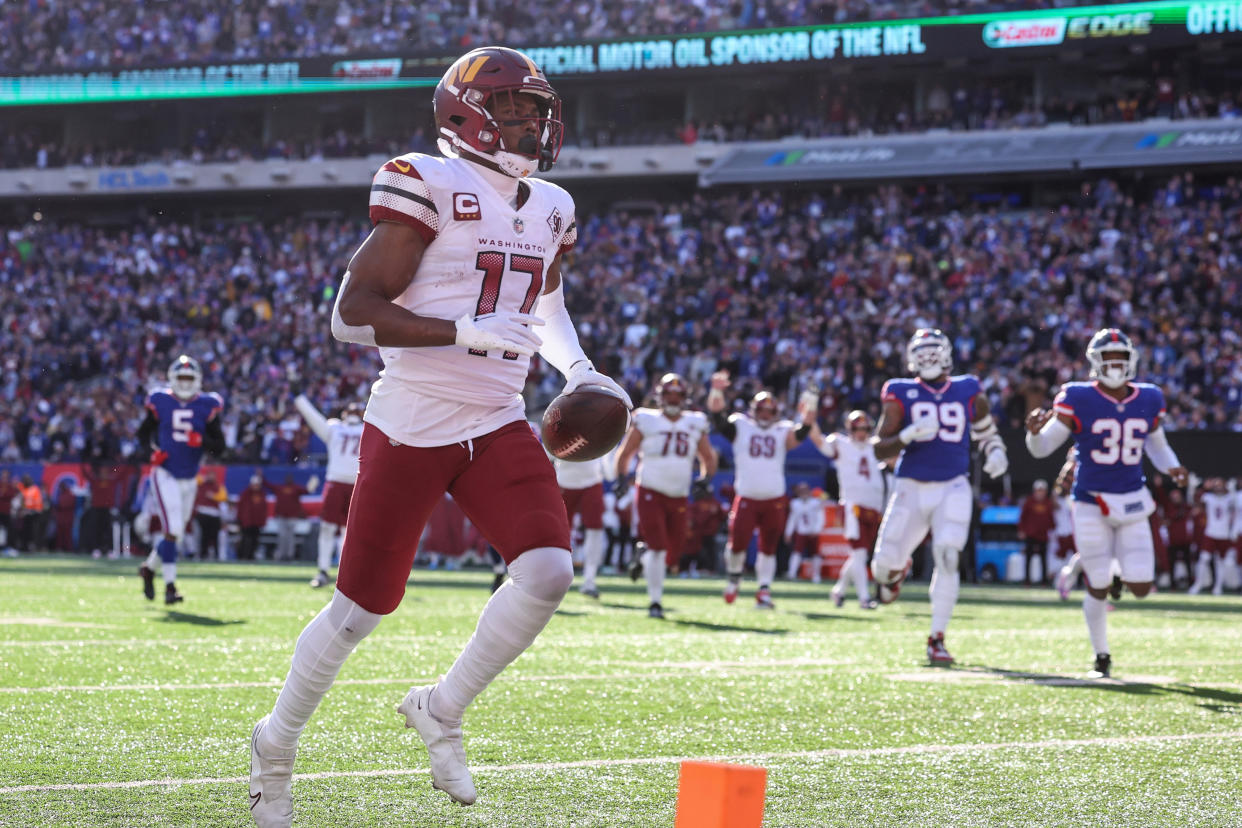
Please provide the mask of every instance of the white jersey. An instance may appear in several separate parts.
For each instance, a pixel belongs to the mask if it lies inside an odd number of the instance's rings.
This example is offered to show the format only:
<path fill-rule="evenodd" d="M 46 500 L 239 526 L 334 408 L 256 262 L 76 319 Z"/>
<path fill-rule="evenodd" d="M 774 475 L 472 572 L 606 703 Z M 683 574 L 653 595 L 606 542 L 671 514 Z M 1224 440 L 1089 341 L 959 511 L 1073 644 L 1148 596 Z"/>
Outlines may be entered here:
<path fill-rule="evenodd" d="M 1072 508 L 1072 496 L 1067 494 L 1055 498 L 1054 513 L 1054 534 L 1058 537 L 1067 537 L 1073 535 Z"/>
<path fill-rule="evenodd" d="M 1235 539 L 1242 537 L 1242 490 L 1235 493 L 1232 534 Z"/>
<path fill-rule="evenodd" d="M 688 497 L 690 489 L 697 450 L 701 437 L 709 431 L 710 425 L 705 413 L 694 411 L 682 411 L 676 420 L 669 419 L 660 409 L 640 408 L 633 413 L 633 424 L 642 436 L 639 454 L 639 464 L 636 478 L 638 486 L 672 497 Z"/>
<path fill-rule="evenodd" d="M 329 437 L 326 442 L 328 455 L 326 474 L 326 481 L 351 485 L 356 482 L 359 468 L 359 446 L 364 427 L 362 422 L 347 423 L 337 419 L 327 420 Z"/>
<path fill-rule="evenodd" d="M 734 486 L 737 495 L 744 498 L 765 500 L 780 497 L 786 494 L 785 466 L 787 435 L 797 427 L 791 422 L 786 420 L 776 422 L 765 428 L 748 415 L 736 413 L 729 416 L 728 421 L 736 430 L 732 445 L 735 470 Z"/>
<path fill-rule="evenodd" d="M 885 490 L 882 472 L 872 444 L 868 441 L 857 441 L 843 434 L 833 433 L 825 438 L 821 453 L 834 460 L 839 483 L 841 501 L 849 506 L 856 505 L 877 511 L 883 511 Z"/>
<path fill-rule="evenodd" d="M 539 179 L 522 179 L 530 194 L 519 210 L 514 208 L 489 180 L 486 173 L 469 161 L 411 153 L 389 161 L 375 174 L 370 195 L 370 216 L 373 222 L 394 221 L 414 228 L 427 245 L 411 284 L 393 302 L 415 314 L 445 320 L 497 312 L 531 312 L 544 289 L 544 276 L 558 255 L 574 246 L 577 236 L 574 201 L 561 187 Z M 476 351 L 450 345 L 418 348 L 378 348 L 385 367 L 373 389 L 365 417 L 392 438 L 410 445 L 433 446 L 469 439 L 525 417 L 521 394 L 528 372 L 529 358 L 516 353 Z"/>
<path fill-rule="evenodd" d="M 570 490 L 583 490 L 602 483 L 605 478 L 606 461 L 603 457 L 583 462 L 574 462 L 562 460 L 551 457 L 556 473 L 557 481 L 560 488 Z"/>
<path fill-rule="evenodd" d="M 1205 492 L 1202 496 L 1206 519 L 1204 533 L 1206 537 L 1218 540 L 1227 540 L 1231 538 L 1232 521 L 1231 510 L 1232 494 L 1219 494 L 1212 492 Z"/>
<path fill-rule="evenodd" d="M 825 523 L 824 503 L 816 497 L 793 498 L 790 503 L 790 511 L 786 529 L 788 534 L 817 535 L 823 530 Z"/>

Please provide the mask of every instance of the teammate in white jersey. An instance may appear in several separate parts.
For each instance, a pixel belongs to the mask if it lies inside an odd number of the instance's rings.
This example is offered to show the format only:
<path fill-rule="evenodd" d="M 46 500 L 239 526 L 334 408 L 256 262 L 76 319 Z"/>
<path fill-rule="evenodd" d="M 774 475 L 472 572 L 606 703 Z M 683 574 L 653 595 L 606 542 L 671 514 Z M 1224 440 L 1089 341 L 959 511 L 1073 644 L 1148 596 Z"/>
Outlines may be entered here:
<path fill-rule="evenodd" d="M 599 598 L 600 594 L 595 580 L 603 559 L 605 542 L 604 521 L 604 481 L 611 478 L 612 463 L 609 459 L 603 458 L 582 462 L 573 462 L 552 458 L 568 518 L 572 525 L 574 516 L 578 515 L 582 523 L 583 533 L 582 559 L 583 563 L 583 581 L 578 591 L 589 597 Z"/>
<path fill-rule="evenodd" d="M 1218 477 L 1207 480 L 1204 491 L 1200 496 L 1204 511 L 1205 521 L 1203 532 L 1203 542 L 1200 548 L 1195 580 L 1187 594 L 1198 594 L 1207 587 L 1208 580 L 1212 581 L 1212 595 L 1222 595 L 1230 563 L 1229 555 L 1232 544 L 1232 514 L 1233 496 L 1227 489 L 1226 480 Z"/>
<path fill-rule="evenodd" d="M 317 573 L 310 583 L 312 588 L 321 588 L 333 582 L 329 572 L 336 551 L 338 538 L 343 542 L 349 506 L 358 472 L 358 451 L 363 431 L 362 406 L 353 401 L 344 407 L 340 418 L 326 418 L 304 394 L 295 398 L 295 406 L 312 430 L 326 446 L 328 455 L 325 486 L 320 516 Z"/>
<path fill-rule="evenodd" d="M 666 566 L 675 565 L 680 559 L 688 526 L 688 499 L 694 475 L 695 460 L 699 463 L 701 479 L 710 481 L 716 470 L 716 455 L 708 440 L 709 422 L 702 412 L 684 410 L 688 389 L 684 379 L 676 374 L 670 373 L 663 376 L 657 388 L 658 408 L 640 408 L 634 411 L 631 427 L 617 454 L 616 471 L 618 479 L 628 474 L 632 462 L 637 456 L 636 496 L 639 534 L 646 546 L 641 562 L 647 585 L 650 618 L 663 618 L 662 597 Z"/>
<path fill-rule="evenodd" d="M 748 414 L 737 412 L 726 415 L 724 392 L 730 384 L 728 372 L 719 371 L 712 375 L 707 405 L 714 429 L 732 443 L 735 472 L 735 496 L 730 510 L 726 562 L 727 578 L 724 594 L 725 603 L 733 603 L 739 591 L 748 545 L 757 530 L 759 539 L 755 569 L 758 586 L 755 594 L 756 608 L 772 610 L 771 587 L 777 568 L 777 546 L 788 516 L 788 499 L 786 494 L 785 459 L 787 452 L 798 445 L 810 431 L 809 423 L 796 424 L 779 418 L 779 406 L 771 392 L 761 391 L 752 398 Z"/>
<path fill-rule="evenodd" d="M 789 580 L 796 579 L 803 560 L 809 560 L 812 564 L 812 583 L 821 583 L 821 565 L 818 553 L 819 537 L 825 526 L 824 504 L 820 497 L 813 494 L 809 485 L 803 482 L 794 486 L 794 497 L 790 502 L 789 516 L 785 528 L 785 538 L 791 549 L 788 571 Z"/>
<path fill-rule="evenodd" d="M 430 754 L 431 784 L 462 804 L 473 804 L 477 794 L 462 746 L 462 716 L 468 704 L 532 643 L 553 615 L 573 580 L 568 523 L 552 465 L 526 422 L 522 394 L 533 352 L 567 377 L 566 393 L 584 384 L 608 386 L 629 404 L 624 391 L 587 360 L 565 306 L 561 276 L 562 256 L 577 239 L 573 200 L 562 188 L 529 175 L 554 165 L 561 141 L 560 98 L 530 57 L 510 49 L 489 46 L 464 55 L 450 67 L 436 88 L 433 101 L 441 158 L 410 153 L 385 163 L 373 180 L 369 212 L 375 228 L 350 261 L 333 309 L 332 334 L 341 341 L 378 347 L 385 366 L 369 398 L 359 455 L 359 467 L 333 599 L 299 636 L 289 673 L 272 712 L 255 725 L 251 743 L 251 815 L 262 828 L 288 828 L 292 822 L 291 778 L 298 737 L 351 651 L 402 601 L 418 539 L 434 507 L 448 494 L 508 563 L 511 578 L 492 595 L 469 642 L 439 683 L 412 688 L 397 709 L 422 738 Z"/>
<path fill-rule="evenodd" d="M 870 416 L 860 410 L 853 410 L 845 417 L 846 433 L 835 433 L 824 436 L 816 424 L 812 429 L 810 438 L 822 454 L 834 461 L 845 518 L 845 536 L 850 548 L 849 556 L 842 565 L 838 579 L 832 590 L 832 597 L 838 609 L 844 604 L 848 578 L 853 580 L 860 607 L 867 610 L 875 609 L 877 604 L 869 595 L 867 565 L 875 545 L 884 507 L 885 481 L 869 435 L 873 426 Z"/>

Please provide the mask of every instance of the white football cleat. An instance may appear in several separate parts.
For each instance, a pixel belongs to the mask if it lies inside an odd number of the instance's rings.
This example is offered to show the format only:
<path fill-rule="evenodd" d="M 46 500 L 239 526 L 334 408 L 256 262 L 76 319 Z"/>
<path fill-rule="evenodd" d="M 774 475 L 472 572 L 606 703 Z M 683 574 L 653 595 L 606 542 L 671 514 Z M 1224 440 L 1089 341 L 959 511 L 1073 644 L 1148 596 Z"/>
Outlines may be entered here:
<path fill-rule="evenodd" d="M 433 787 L 445 791 L 456 801 L 464 805 L 472 805 L 476 799 L 476 791 L 471 774 L 467 766 L 462 740 L 461 722 L 443 722 L 430 713 L 429 702 L 435 684 L 412 688 L 403 701 L 396 709 L 406 717 L 406 726 L 415 728 L 426 745 L 429 754 Z"/>
<path fill-rule="evenodd" d="M 1059 596 L 1062 601 L 1066 601 L 1070 598 L 1071 586 L 1069 573 L 1062 569 L 1058 571 L 1055 577 L 1055 585 Z"/>
<path fill-rule="evenodd" d="M 252 733 L 249 795 L 251 816 L 260 828 L 288 828 L 292 825 L 293 811 L 291 796 L 291 779 L 296 750 L 284 752 L 276 751 L 269 747 L 261 750 L 259 740 L 270 716 L 265 716 L 255 726 Z"/>

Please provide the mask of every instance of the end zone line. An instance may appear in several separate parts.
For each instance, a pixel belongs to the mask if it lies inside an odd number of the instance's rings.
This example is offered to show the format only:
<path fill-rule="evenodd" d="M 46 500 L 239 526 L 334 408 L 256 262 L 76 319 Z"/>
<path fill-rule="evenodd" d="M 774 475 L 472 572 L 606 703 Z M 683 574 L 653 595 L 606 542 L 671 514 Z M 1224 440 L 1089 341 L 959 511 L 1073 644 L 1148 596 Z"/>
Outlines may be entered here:
<path fill-rule="evenodd" d="M 787 752 L 768 752 L 697 757 L 647 757 L 473 766 L 471 771 L 482 774 L 507 772 L 564 770 L 669 764 L 690 761 L 750 763 L 805 759 L 866 758 L 907 755 L 950 754 L 1012 750 L 1036 750 L 1162 743 L 1242 738 L 1242 730 L 1211 733 L 1105 737 L 1083 739 L 961 744 L 938 744 L 869 748 L 850 748 Z M 0 795 L 48 792 L 228 784 L 242 785 L 248 782 L 248 776 L 210 778 L 141 780 L 87 783 L 73 783 L 0 787 Z M 405 777 L 427 775 L 428 768 L 317 772 L 292 775 L 295 781 L 355 778 Z"/>

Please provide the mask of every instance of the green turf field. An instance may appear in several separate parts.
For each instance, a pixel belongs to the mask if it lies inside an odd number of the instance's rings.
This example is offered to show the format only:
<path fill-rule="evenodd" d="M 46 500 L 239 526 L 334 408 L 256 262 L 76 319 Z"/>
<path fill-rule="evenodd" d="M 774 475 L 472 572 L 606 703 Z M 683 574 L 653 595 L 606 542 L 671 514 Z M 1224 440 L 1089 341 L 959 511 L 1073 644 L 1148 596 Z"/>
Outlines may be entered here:
<path fill-rule="evenodd" d="M 464 809 L 430 787 L 425 749 L 394 708 L 410 685 L 444 672 L 468 637 L 487 596 L 491 573 L 418 573 L 404 604 L 356 652 L 302 737 L 294 787 L 297 826 L 673 826 L 679 759 L 711 757 L 767 767 L 766 826 L 1242 825 L 1242 599 L 1162 595 L 1140 602 L 1126 595 L 1110 618 L 1115 681 L 1080 682 L 1091 660 L 1077 599 L 1062 605 L 1051 590 L 967 587 L 947 640 L 959 663 L 953 670 L 928 668 L 922 658 L 929 612 L 923 587 L 910 586 L 899 603 L 870 613 L 831 606 L 825 586 L 777 584 L 775 613 L 752 610 L 749 589 L 733 607 L 720 601 L 718 580 L 670 580 L 664 622 L 647 619 L 645 593 L 626 579 L 604 578 L 599 603 L 572 592 L 544 634 L 466 713 L 465 743 L 479 789 L 479 803 Z M 305 586 L 312 568 L 269 564 L 182 564 L 178 583 L 188 599 L 171 611 L 142 599 L 134 564 L 64 558 L 0 559 L 0 826 L 249 826 L 246 778 L 251 726 L 273 703 L 298 633 L 330 596 Z"/>

